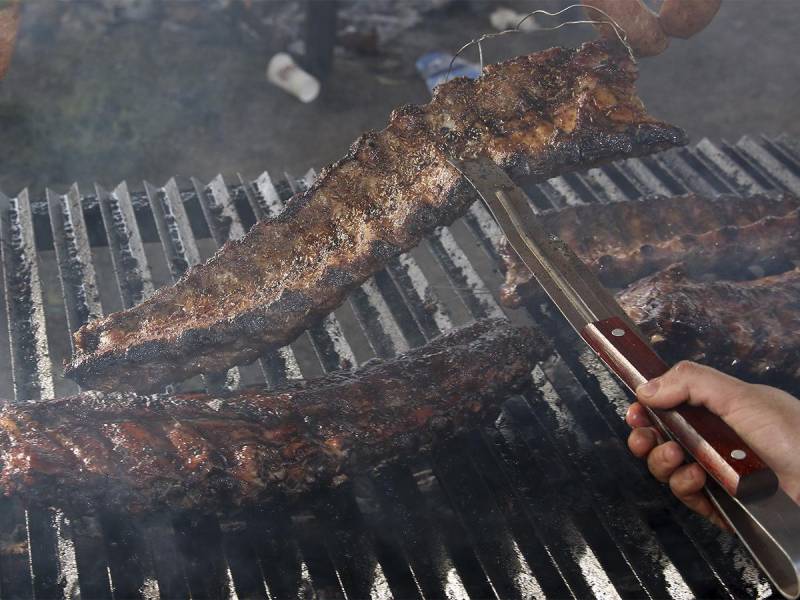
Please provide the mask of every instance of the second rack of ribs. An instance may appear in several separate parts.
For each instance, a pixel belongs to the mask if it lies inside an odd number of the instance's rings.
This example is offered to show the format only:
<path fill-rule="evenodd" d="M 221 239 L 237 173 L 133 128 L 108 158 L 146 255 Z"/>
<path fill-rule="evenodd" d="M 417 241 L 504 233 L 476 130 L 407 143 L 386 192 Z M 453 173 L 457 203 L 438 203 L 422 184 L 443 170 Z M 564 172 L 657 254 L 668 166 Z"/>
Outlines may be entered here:
<path fill-rule="evenodd" d="M 393 360 L 369 362 L 356 371 L 338 373 L 272 390 L 254 388 L 224 395 L 195 394 L 146 396 L 90 391 L 67 398 L 22 404 L 0 403 L 0 491 L 39 504 L 63 506 L 66 501 L 73 508 L 114 506 L 136 511 L 164 507 L 213 510 L 255 504 L 278 498 L 292 497 L 334 484 L 347 476 L 427 449 L 435 440 L 447 438 L 495 417 L 506 397 L 530 384 L 532 368 L 548 356 L 548 342 L 533 330 L 516 328 L 504 320 L 484 320 L 444 335 Z"/>
<path fill-rule="evenodd" d="M 431 103 L 423 106 L 406 106 L 395 111 L 384 131 L 366 133 L 353 144 L 347 157 L 323 170 L 311 189 L 294 197 L 280 217 L 257 224 L 242 240 L 227 243 L 210 261 L 191 270 L 174 286 L 161 289 L 139 306 L 86 324 L 75 336 L 75 354 L 65 373 L 86 388 L 149 391 L 169 382 L 255 360 L 266 351 L 283 346 L 342 303 L 347 294 L 384 266 L 388 260 L 418 244 L 425 235 L 463 214 L 476 196 L 446 159 L 448 155 L 465 158 L 483 153 L 510 172 L 543 180 L 563 172 L 620 158 L 647 154 L 685 142 L 683 131 L 649 117 L 633 89 L 637 70 L 626 54 L 599 41 L 574 49 L 555 48 L 487 67 L 478 80 L 456 79 L 438 87 Z"/>
<path fill-rule="evenodd" d="M 673 362 L 682 358 L 698 360 L 734 374 L 780 385 L 796 385 L 800 377 L 800 354 L 798 282 L 800 275 L 795 265 L 800 264 L 800 199 L 787 193 L 779 196 L 723 197 L 709 198 L 693 195 L 669 198 L 657 197 L 600 206 L 581 206 L 543 213 L 540 217 L 546 227 L 567 241 L 608 287 L 623 288 L 616 298 L 664 357 Z M 505 306 L 518 306 L 524 297 L 541 299 L 543 293 L 507 242 L 502 249 L 507 276 L 500 295 Z"/>

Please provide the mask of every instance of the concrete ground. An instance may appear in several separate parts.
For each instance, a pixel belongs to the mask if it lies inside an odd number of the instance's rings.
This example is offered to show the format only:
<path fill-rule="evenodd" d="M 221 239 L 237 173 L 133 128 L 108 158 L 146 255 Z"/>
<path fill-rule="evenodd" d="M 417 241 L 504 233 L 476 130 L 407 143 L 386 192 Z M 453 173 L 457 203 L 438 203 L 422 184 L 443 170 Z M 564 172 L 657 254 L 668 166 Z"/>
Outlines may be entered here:
<path fill-rule="evenodd" d="M 109 187 L 126 178 L 135 188 L 143 178 L 159 185 L 174 174 L 210 179 L 218 173 L 256 175 L 264 169 L 299 174 L 337 159 L 364 129 L 382 127 L 390 111 L 401 104 L 425 102 L 429 93 L 414 69 L 414 61 L 421 53 L 436 49 L 454 51 L 465 41 L 489 29 L 488 15 L 499 3 L 474 2 L 433 14 L 369 58 L 340 51 L 320 99 L 306 106 L 267 83 L 263 74 L 268 57 L 284 43 L 278 35 L 254 45 L 214 13 L 199 24 L 184 25 L 154 20 L 128 22 L 92 29 L 56 25 L 56 20 L 27 6 L 17 52 L 9 75 L 0 84 L 0 189 L 14 195 L 22 186 L 33 186 L 35 193 L 47 185 L 61 189 L 74 180 L 86 185 L 98 181 Z M 692 138 L 736 139 L 743 134 L 790 134 L 799 136 L 800 50 L 795 24 L 800 20 L 800 4 L 794 0 L 725 0 L 718 16 L 707 30 L 691 41 L 674 41 L 665 54 L 641 62 L 640 93 L 653 114 L 685 128 Z M 590 28 L 579 27 L 495 39 L 485 45 L 487 61 L 558 45 L 573 45 L 592 36 Z M 526 1 L 515 4 L 535 8 L 543 2 Z"/>

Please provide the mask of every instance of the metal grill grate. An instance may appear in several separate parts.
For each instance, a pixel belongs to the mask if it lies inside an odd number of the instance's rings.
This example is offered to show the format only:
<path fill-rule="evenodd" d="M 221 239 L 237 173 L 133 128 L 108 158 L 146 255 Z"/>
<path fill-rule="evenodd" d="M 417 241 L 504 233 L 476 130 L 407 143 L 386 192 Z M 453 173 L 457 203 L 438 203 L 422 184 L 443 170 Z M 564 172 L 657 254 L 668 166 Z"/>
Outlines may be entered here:
<path fill-rule="evenodd" d="M 513 322 L 539 321 L 555 338 L 557 353 L 534 371 L 538 391 L 509 399 L 496 425 L 443 444 L 431 455 L 387 468 L 295 507 L 270 506 L 231 517 L 181 513 L 132 518 L 116 510 L 82 518 L 57 510 L 26 510 L 11 500 L 0 500 L 0 597 L 133 597 L 328 598 L 642 597 L 665 598 L 771 596 L 769 584 L 736 541 L 686 511 L 630 457 L 624 445 L 626 393 L 561 320 L 542 306 L 507 313 Z M 209 255 L 227 239 L 240 237 L 255 221 L 279 213 L 286 198 L 314 178 L 312 171 L 303 178 L 262 176 L 230 185 L 219 176 L 206 186 L 194 178 L 183 188 L 173 178 L 163 188 L 144 183 L 144 191 L 131 193 L 124 182 L 110 192 L 99 186 L 91 194 L 74 186 L 64 195 L 48 190 L 44 199 L 0 196 L 5 331 L 0 335 L 1 393 L 20 403 L 78 391 L 75 385 L 61 377 L 61 360 L 70 353 L 68 333 L 98 314 L 132 306 Z M 176 385 L 182 389 L 232 387 L 266 381 L 270 385 L 361 363 L 373 356 L 386 357 L 421 344 L 442 331 L 480 317 L 505 315 L 497 301 L 499 231 L 485 209 L 476 203 L 464 219 L 442 229 L 413 251 L 396 259 L 349 298 L 347 303 L 292 344 L 251 364 Z M 538 209 L 638 199 L 644 194 L 800 192 L 800 146 L 791 139 L 744 138 L 734 145 L 703 140 L 697 146 L 556 178 L 528 189 Z"/>

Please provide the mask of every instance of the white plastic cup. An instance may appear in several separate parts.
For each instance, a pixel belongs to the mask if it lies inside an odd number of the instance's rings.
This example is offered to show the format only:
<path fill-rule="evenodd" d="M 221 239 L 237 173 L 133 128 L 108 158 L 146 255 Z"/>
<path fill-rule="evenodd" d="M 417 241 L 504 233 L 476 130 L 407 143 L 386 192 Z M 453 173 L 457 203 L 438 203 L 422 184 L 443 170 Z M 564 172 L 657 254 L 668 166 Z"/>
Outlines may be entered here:
<path fill-rule="evenodd" d="M 308 103 L 314 100 L 319 94 L 321 85 L 318 80 L 298 66 L 290 55 L 283 51 L 274 55 L 268 64 L 266 74 L 268 80 L 285 91 L 293 95 L 303 102 Z"/>
<path fill-rule="evenodd" d="M 500 7 L 491 13 L 490 18 L 490 23 L 496 30 L 501 31 L 516 28 L 525 15 L 508 8 Z M 523 21 L 520 30 L 524 32 L 529 32 L 540 28 L 532 16 Z"/>

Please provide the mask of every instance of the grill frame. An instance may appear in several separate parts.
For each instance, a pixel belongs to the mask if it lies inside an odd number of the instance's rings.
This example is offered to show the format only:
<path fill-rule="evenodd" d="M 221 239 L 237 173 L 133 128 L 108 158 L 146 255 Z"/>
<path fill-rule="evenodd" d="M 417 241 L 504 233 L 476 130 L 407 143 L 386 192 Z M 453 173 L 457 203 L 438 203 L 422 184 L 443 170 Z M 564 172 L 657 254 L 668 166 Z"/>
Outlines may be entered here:
<path fill-rule="evenodd" d="M 414 457 L 314 498 L 302 507 L 269 506 L 235 515 L 161 514 L 136 520 L 108 511 L 77 517 L 65 509 L 24 509 L 13 501 L 0 498 L 0 595 L 19 597 L 219 597 L 504 597 L 527 596 L 711 597 L 770 596 L 770 585 L 738 543 L 683 508 L 626 452 L 622 419 L 629 395 L 552 309 L 532 303 L 523 310 L 505 312 L 497 302 L 499 231 L 484 207 L 475 204 L 464 218 L 436 232 L 419 248 L 396 259 L 349 298 L 346 304 L 287 348 L 266 354 L 254 365 L 208 374 L 193 382 L 212 391 L 260 379 L 272 387 L 301 374 L 313 375 L 362 362 L 370 356 L 390 357 L 466 320 L 503 315 L 520 324 L 535 320 L 555 338 L 556 354 L 534 371 L 538 390 L 508 400 L 498 424 L 442 444 L 429 457 Z M 158 239 L 169 280 L 174 280 L 228 238 L 240 237 L 254 221 L 276 215 L 287 198 L 314 179 L 313 170 L 301 179 L 286 175 L 275 183 L 267 172 L 252 181 L 241 176 L 231 186 L 219 175 L 206 185 L 193 178 L 184 188 L 173 178 L 160 188 L 145 182 L 143 191 L 131 193 L 125 181 L 110 192 L 98 185 L 87 195 L 74 184 L 64 195 L 47 189 L 44 199 L 32 199 L 26 189 L 12 199 L 0 194 L 0 229 L 7 338 L 0 340 L 11 364 L 15 402 L 33 401 L 67 388 L 47 351 L 55 326 L 47 311 L 40 264 L 52 243 L 64 300 L 64 325 L 71 330 L 102 310 L 97 242 L 105 241 L 120 307 L 131 307 L 157 288 L 151 240 Z M 558 177 L 538 185 L 524 184 L 538 210 L 575 204 L 633 201 L 645 194 L 800 192 L 800 145 L 788 138 L 743 138 L 735 144 L 711 142 Z"/>

